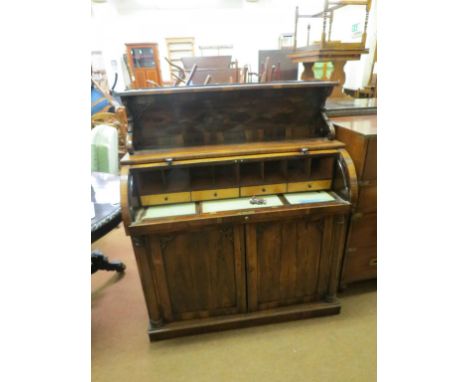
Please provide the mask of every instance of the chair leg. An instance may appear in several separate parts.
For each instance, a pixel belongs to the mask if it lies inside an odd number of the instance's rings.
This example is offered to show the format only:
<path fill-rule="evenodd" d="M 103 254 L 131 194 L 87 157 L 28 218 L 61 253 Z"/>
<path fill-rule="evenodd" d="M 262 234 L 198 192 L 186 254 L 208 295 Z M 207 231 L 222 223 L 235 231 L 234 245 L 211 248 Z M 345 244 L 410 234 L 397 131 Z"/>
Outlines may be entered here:
<path fill-rule="evenodd" d="M 91 275 L 99 270 L 114 271 L 120 273 L 124 272 L 126 267 L 124 263 L 120 262 L 112 262 L 99 251 L 93 251 L 91 254 Z"/>

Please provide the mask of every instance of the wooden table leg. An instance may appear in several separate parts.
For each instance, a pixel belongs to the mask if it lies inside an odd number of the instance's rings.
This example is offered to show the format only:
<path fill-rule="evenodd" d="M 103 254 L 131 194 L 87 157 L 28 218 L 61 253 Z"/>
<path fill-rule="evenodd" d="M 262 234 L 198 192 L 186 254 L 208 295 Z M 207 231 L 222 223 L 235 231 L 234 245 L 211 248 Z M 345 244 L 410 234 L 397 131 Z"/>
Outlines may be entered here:
<path fill-rule="evenodd" d="M 313 70 L 314 62 L 302 62 L 304 69 L 301 75 L 301 80 L 307 81 L 305 80 L 311 80 L 315 79 L 314 73 Z"/>
<path fill-rule="evenodd" d="M 330 77 L 330 81 L 338 81 L 339 85 L 335 86 L 331 95 L 330 94 L 330 98 L 347 98 L 347 97 L 343 92 L 343 87 L 346 80 L 346 75 L 344 69 L 344 67 L 347 61 L 333 61 L 333 65 L 334 67 L 332 73 Z"/>

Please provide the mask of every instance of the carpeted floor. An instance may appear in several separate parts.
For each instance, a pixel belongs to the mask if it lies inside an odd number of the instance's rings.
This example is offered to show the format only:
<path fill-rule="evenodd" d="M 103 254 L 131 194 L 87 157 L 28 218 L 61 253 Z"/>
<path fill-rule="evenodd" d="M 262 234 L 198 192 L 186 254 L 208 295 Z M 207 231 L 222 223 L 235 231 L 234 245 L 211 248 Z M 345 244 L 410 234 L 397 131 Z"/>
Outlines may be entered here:
<path fill-rule="evenodd" d="M 121 226 L 92 245 L 93 249 L 100 249 L 112 260 L 121 259 L 128 267 L 122 278 L 111 272 L 100 271 L 92 276 L 92 382 L 131 382 L 226 381 L 283 382 L 287 381 L 328 382 L 367 382 L 376 380 L 376 282 L 368 282 L 352 286 L 340 296 L 343 311 L 338 315 L 181 338 L 150 343 L 147 336 L 147 314 L 135 261 L 129 239 Z"/>

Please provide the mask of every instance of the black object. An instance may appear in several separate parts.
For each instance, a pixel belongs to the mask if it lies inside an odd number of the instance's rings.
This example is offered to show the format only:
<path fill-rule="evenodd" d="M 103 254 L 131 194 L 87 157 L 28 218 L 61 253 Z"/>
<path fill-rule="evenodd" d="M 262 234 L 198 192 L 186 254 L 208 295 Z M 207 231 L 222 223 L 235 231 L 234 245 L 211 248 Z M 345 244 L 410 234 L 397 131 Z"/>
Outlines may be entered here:
<path fill-rule="evenodd" d="M 114 81 L 112 86 L 111 88 L 111 92 L 113 92 L 117 83 L 118 77 L 118 73 L 116 72 L 114 77 Z"/>
<path fill-rule="evenodd" d="M 99 270 L 116 271 L 119 273 L 123 273 L 126 267 L 124 263 L 120 262 L 110 262 L 107 257 L 106 257 L 99 251 L 93 251 L 91 255 L 91 275 Z"/>

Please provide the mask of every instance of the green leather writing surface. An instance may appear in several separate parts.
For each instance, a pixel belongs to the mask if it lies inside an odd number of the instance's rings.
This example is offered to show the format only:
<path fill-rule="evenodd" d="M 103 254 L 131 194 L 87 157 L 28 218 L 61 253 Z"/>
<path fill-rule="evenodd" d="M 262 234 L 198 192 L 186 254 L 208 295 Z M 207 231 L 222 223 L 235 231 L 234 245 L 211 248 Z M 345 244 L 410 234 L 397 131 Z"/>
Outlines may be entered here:
<path fill-rule="evenodd" d="M 244 209 L 261 208 L 278 206 L 282 206 L 283 204 L 278 196 L 274 195 L 262 196 L 257 197 L 265 200 L 265 204 L 250 204 L 251 197 L 240 198 L 220 200 L 217 200 L 202 202 L 202 211 L 205 213 L 209 213 L 223 211 L 239 210 Z"/>
<path fill-rule="evenodd" d="M 148 219 L 167 217 L 186 215 L 191 215 L 196 213 L 196 208 L 195 203 L 180 203 L 178 204 L 166 205 L 149 207 L 145 211 L 141 219 L 143 220 Z"/>

